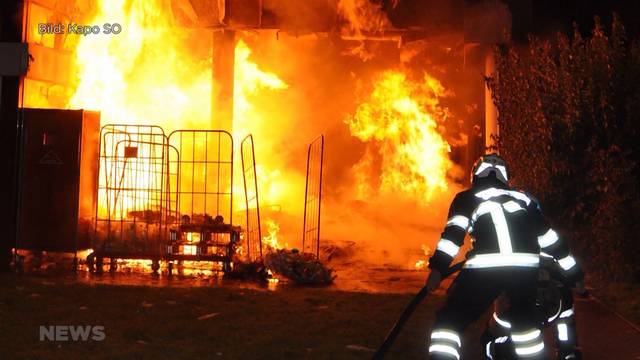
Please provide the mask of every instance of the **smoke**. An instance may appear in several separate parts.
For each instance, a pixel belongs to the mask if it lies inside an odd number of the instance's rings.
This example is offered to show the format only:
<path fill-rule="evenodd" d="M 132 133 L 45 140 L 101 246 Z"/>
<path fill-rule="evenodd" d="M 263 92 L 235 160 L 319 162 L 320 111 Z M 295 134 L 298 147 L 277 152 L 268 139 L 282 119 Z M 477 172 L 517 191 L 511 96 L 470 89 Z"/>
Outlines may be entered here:
<path fill-rule="evenodd" d="M 385 265 L 412 269 L 418 260 L 425 260 L 424 248 L 434 249 L 446 218 L 448 205 L 457 189 L 454 185 L 449 188 L 432 199 L 428 206 L 407 199 L 403 199 L 390 195 L 380 195 L 365 202 L 346 198 L 331 198 L 323 203 L 323 211 L 322 236 L 323 240 L 341 243 L 353 241 L 356 259 L 381 266 Z"/>

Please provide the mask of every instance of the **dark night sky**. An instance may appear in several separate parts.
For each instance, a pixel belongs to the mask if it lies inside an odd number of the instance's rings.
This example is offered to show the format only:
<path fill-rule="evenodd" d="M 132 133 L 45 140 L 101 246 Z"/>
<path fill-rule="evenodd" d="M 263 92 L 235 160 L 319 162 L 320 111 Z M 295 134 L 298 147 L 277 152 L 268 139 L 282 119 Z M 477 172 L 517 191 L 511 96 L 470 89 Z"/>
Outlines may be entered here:
<path fill-rule="evenodd" d="M 609 27 L 612 12 L 616 11 L 621 17 L 629 35 L 636 36 L 640 33 L 640 0 L 613 0 L 607 1 L 585 0 L 531 0 L 531 23 L 533 32 L 540 35 L 546 35 L 558 31 L 572 31 L 572 23 L 576 22 L 585 35 L 589 33 L 593 27 L 593 19 L 594 15 L 599 15 L 606 28 Z M 522 0 L 511 0 L 510 3 L 522 3 Z M 513 27 L 517 27 L 516 23 Z"/>

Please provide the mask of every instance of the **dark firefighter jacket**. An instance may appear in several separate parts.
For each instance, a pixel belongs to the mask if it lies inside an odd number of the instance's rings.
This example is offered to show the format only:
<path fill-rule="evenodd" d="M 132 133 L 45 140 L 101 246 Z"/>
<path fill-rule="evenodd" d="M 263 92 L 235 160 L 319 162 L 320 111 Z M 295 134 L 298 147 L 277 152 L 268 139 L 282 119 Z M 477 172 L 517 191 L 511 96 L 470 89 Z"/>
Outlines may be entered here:
<path fill-rule="evenodd" d="M 523 192 L 512 190 L 496 179 L 490 177 L 477 179 L 472 187 L 456 195 L 449 209 L 448 218 L 435 252 L 429 262 L 429 267 L 445 273 L 463 243 L 466 234 L 471 235 L 472 249 L 467 255 L 467 261 L 463 267 L 468 269 L 522 267 L 539 267 L 540 255 L 554 258 L 563 270 L 568 281 L 573 282 L 581 279 L 583 274 L 569 250 L 568 246 L 550 226 L 542 214 L 539 205 L 535 199 Z"/>

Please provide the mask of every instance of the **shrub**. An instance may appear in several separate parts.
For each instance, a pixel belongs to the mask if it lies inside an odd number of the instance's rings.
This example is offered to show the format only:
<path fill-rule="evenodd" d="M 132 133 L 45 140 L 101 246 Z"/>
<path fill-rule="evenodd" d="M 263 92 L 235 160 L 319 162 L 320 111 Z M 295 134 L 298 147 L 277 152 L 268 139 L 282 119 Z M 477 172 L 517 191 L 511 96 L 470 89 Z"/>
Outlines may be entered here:
<path fill-rule="evenodd" d="M 530 37 L 528 46 L 520 48 L 512 44 L 495 48 L 496 74 L 486 79 L 499 113 L 498 120 L 500 134 L 496 139 L 498 149 L 508 162 L 515 176 L 514 183 L 538 196 L 547 215 L 570 241 L 587 269 L 616 279 L 640 279 L 638 232 L 640 225 L 640 197 L 638 193 L 640 145 L 638 135 L 640 112 L 640 47 L 637 40 L 630 42 L 618 17 L 614 14 L 611 29 L 606 33 L 598 19 L 590 37 L 584 39 L 576 29 L 572 36 L 558 34 L 554 40 Z"/>

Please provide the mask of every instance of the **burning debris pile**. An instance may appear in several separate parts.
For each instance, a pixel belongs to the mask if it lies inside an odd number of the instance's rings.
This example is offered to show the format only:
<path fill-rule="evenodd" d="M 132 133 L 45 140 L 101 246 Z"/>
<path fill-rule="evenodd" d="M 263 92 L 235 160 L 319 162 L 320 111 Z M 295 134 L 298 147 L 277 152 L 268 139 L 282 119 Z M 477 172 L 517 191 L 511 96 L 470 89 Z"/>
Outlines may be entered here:
<path fill-rule="evenodd" d="M 280 249 L 270 248 L 265 256 L 263 261 L 244 261 L 238 258 L 234 259 L 233 268 L 224 275 L 226 279 L 244 280 L 264 282 L 270 279 L 274 279 L 273 275 L 277 275 L 286 279 L 298 285 L 330 285 L 336 277 L 333 269 L 328 267 L 313 254 L 300 252 L 296 249 Z"/>
<path fill-rule="evenodd" d="M 227 279 L 242 280 L 255 281 L 262 282 L 266 282 L 269 277 L 268 271 L 262 261 L 252 261 L 246 262 L 239 260 L 235 260 L 234 263 L 233 269 L 225 273 L 224 277 Z"/>
<path fill-rule="evenodd" d="M 265 260 L 265 265 L 275 273 L 283 276 L 291 280 L 297 284 L 304 285 L 327 285 L 332 283 L 336 276 L 333 273 L 333 269 L 327 267 L 313 254 L 300 252 L 296 249 L 291 250 L 281 249 L 266 255 Z"/>

